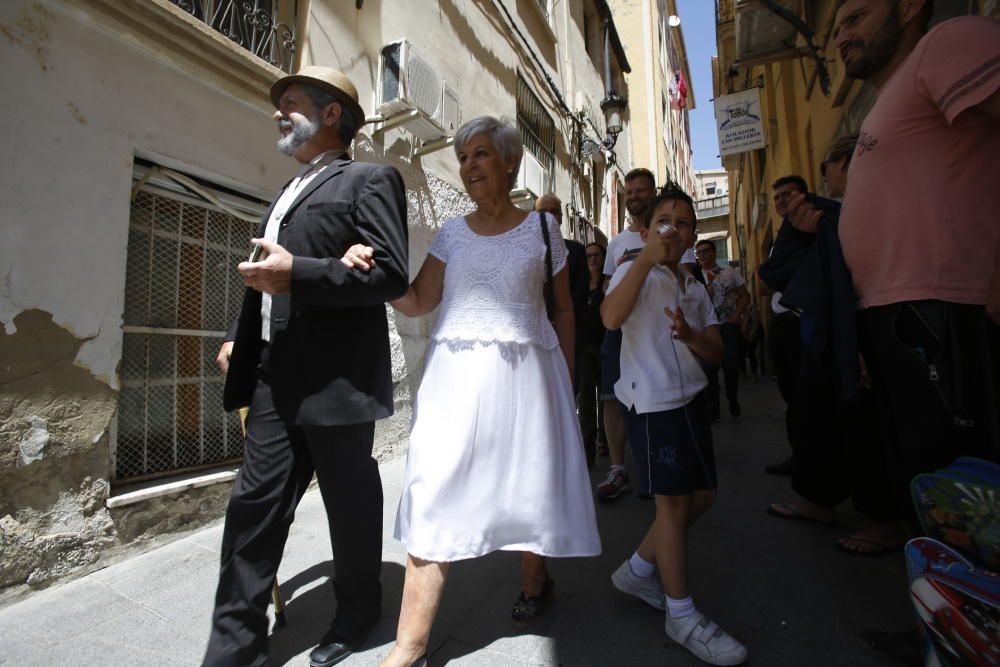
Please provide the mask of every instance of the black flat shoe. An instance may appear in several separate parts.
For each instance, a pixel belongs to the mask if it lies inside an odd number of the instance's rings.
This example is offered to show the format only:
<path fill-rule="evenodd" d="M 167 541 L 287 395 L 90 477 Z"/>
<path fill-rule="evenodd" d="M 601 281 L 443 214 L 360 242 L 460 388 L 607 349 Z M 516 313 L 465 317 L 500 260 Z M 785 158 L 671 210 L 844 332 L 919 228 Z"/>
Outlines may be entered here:
<path fill-rule="evenodd" d="M 548 578 L 545 583 L 540 594 L 530 598 L 522 591 L 514 604 L 511 616 L 513 624 L 517 627 L 524 627 L 532 623 L 542 615 L 553 599 L 554 583 L 553 578 Z"/>

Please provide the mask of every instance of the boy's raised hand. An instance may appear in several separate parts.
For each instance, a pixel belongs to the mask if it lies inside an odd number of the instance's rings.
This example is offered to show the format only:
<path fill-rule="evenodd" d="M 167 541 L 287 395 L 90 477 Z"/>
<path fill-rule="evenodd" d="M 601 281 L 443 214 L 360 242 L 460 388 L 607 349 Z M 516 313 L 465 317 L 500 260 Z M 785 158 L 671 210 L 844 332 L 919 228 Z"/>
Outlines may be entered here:
<path fill-rule="evenodd" d="M 672 323 L 670 328 L 673 333 L 673 338 L 684 343 L 689 343 L 694 339 L 695 333 L 686 320 L 680 307 L 672 311 L 669 307 L 665 307 L 664 312 L 668 318 Z"/>
<path fill-rule="evenodd" d="M 669 247 L 667 239 L 652 231 L 648 231 L 646 241 L 640 255 L 651 265 L 657 265 L 665 263 L 669 256 Z"/>

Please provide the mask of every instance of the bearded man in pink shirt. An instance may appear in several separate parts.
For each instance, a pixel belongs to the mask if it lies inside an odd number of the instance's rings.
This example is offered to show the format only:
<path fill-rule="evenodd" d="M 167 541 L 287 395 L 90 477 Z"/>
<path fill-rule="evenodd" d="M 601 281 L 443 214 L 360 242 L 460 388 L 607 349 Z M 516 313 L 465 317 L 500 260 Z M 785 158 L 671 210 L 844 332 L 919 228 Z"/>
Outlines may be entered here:
<path fill-rule="evenodd" d="M 879 404 L 885 454 L 900 508 L 917 528 L 908 482 L 918 473 L 934 471 L 965 455 L 1000 460 L 1000 203 L 1000 21 L 970 15 L 945 21 L 926 33 L 933 9 L 931 0 L 843 0 L 835 18 L 835 41 L 847 74 L 875 86 L 878 98 L 863 124 L 849 171 L 838 233 L 856 292 L 862 352 Z M 789 218 L 798 229 L 814 232 L 821 216 L 799 194 L 788 204 Z"/>

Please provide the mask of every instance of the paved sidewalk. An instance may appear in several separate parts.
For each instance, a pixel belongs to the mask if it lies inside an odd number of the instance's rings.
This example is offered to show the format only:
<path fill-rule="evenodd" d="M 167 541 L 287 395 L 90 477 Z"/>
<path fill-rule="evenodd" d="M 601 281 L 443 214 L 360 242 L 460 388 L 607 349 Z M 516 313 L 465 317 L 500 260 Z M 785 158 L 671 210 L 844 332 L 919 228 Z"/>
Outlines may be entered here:
<path fill-rule="evenodd" d="M 854 637 L 862 627 L 901 629 L 910 622 L 903 557 L 857 558 L 835 552 L 833 542 L 861 520 L 847 505 L 839 509 L 842 527 L 823 527 L 769 517 L 763 511 L 769 502 L 793 498 L 787 479 L 764 475 L 762 466 L 786 457 L 782 407 L 774 383 L 766 380 L 742 386 L 744 416 L 737 420 L 726 417 L 715 428 L 720 484 L 719 502 L 691 532 L 691 590 L 700 609 L 748 644 L 751 664 L 759 666 L 848 667 L 889 664 L 865 652 Z M 556 583 L 556 600 L 550 612 L 531 629 L 512 629 L 508 613 L 518 593 L 519 558 L 516 554 L 500 553 L 453 566 L 431 642 L 431 664 L 455 667 L 547 665 L 586 666 L 703 665 L 665 638 L 661 614 L 615 591 L 608 576 L 630 554 L 652 516 L 653 504 L 630 495 L 613 504 L 597 506 L 604 551 L 600 558 L 557 560 L 549 566 Z M 170 544 L 66 584 L 48 589 L 0 611 L 0 665 L 197 665 L 201 659 L 208 632 L 222 528 L 221 521 Z M 335 601 L 328 581 L 333 569 L 324 513 L 318 491 L 312 490 L 303 498 L 278 577 L 287 605 L 288 626 L 271 635 L 272 664 L 308 665 L 308 653 L 331 619 Z M 384 615 L 366 648 L 340 664 L 350 667 L 374 666 L 388 652 L 396 628 L 406 552 L 391 536 L 402 476 L 402 458 L 381 466 L 385 490 Z M 606 471 L 607 459 L 600 459 L 592 477 L 596 483 Z"/>

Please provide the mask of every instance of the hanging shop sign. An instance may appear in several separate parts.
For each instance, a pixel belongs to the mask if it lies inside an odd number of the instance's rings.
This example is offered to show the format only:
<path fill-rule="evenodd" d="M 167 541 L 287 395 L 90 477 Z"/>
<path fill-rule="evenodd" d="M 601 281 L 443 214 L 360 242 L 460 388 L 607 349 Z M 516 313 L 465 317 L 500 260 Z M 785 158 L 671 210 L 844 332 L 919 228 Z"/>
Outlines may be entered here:
<path fill-rule="evenodd" d="M 737 93 L 716 98 L 714 104 L 720 151 L 720 155 L 724 156 L 764 148 L 766 143 L 758 88 L 754 87 Z"/>

